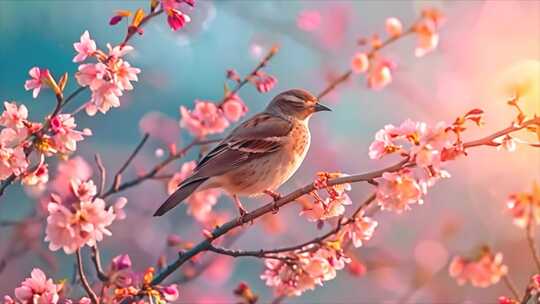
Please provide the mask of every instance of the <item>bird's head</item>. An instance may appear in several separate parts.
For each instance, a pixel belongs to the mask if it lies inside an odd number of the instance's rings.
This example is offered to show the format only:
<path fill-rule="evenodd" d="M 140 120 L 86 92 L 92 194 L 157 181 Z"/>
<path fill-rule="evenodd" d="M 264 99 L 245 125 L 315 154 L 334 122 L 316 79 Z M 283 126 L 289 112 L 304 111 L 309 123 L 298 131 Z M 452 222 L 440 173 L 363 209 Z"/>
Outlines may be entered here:
<path fill-rule="evenodd" d="M 291 117 L 303 120 L 310 117 L 313 113 L 321 111 L 331 111 L 331 109 L 319 103 L 317 97 L 316 97 L 307 91 L 302 89 L 292 89 L 283 92 L 274 97 L 265 111 Z"/>

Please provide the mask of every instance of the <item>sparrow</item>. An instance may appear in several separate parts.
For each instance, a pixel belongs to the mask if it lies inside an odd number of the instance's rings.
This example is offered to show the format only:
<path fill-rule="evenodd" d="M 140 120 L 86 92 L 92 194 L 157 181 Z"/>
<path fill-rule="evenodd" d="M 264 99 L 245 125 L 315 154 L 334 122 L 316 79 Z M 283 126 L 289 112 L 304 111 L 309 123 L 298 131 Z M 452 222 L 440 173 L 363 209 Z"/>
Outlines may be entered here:
<path fill-rule="evenodd" d="M 304 159 L 309 149 L 311 136 L 308 126 L 311 115 L 321 111 L 331 111 L 328 107 L 320 104 L 315 96 L 305 90 L 299 89 L 292 89 L 281 93 L 274 97 L 264 111 L 255 115 L 242 123 L 234 129 L 199 161 L 193 173 L 180 184 L 175 192 L 159 207 L 153 216 L 161 216 L 179 204 L 195 192 L 215 188 L 221 188 L 233 197 L 241 215 L 247 214 L 240 201 L 238 196 L 253 196 L 264 194 L 272 196 L 275 201 L 281 197 L 275 190 L 284 183 L 297 171 Z"/>

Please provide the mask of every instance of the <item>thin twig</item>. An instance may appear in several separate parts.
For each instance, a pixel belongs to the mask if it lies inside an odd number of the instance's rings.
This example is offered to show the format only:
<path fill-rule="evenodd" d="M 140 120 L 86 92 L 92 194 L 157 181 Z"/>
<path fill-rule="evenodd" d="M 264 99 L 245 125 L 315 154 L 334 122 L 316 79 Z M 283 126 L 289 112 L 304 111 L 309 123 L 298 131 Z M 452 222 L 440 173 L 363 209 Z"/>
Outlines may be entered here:
<path fill-rule="evenodd" d="M 255 76 L 261 69 L 265 67 L 268 63 L 275 55 L 279 50 L 279 46 L 275 45 L 271 47 L 271 48 L 267 55 L 266 55 L 252 71 L 240 81 L 237 84 L 231 91 L 229 91 L 217 105 L 220 107 L 235 94 Z"/>
<path fill-rule="evenodd" d="M 104 271 L 102 267 L 101 260 L 101 258 L 99 248 L 96 243 L 96 245 L 92 247 L 91 246 L 92 252 L 92 253 L 91 257 L 95 267 L 98 278 L 103 282 L 105 282 L 109 280 L 108 276 Z"/>
<path fill-rule="evenodd" d="M 513 295 L 515 299 L 519 299 L 520 297 L 518 292 L 513 282 L 510 277 L 507 274 L 502 277 L 503 281 L 507 287 L 511 292 Z"/>
<path fill-rule="evenodd" d="M 379 50 L 408 35 L 414 33 L 415 28 L 416 24 L 415 22 L 408 30 L 404 32 L 400 35 L 390 37 L 384 41 L 378 46 L 373 48 L 367 52 L 368 59 L 372 59 L 376 54 Z M 347 81 L 351 76 L 353 72 L 350 68 L 344 72 L 338 77 L 336 78 L 330 83 L 318 94 L 317 98 L 320 99 L 324 97 L 332 91 L 339 85 Z"/>
<path fill-rule="evenodd" d="M 97 165 L 100 175 L 99 183 L 99 187 L 97 195 L 99 198 L 103 192 L 105 188 L 106 182 L 106 170 L 101 158 L 98 152 L 95 155 L 95 161 Z"/>
<path fill-rule="evenodd" d="M 164 169 L 171 163 L 185 156 L 188 151 L 195 146 L 204 145 L 216 142 L 221 141 L 221 139 L 215 139 L 211 140 L 206 140 L 202 141 L 198 140 L 194 140 L 189 144 L 181 150 L 171 155 L 167 158 L 153 167 L 149 172 L 131 180 L 120 184 L 116 189 L 112 187 L 100 197 L 105 198 L 113 194 L 135 186 L 147 180 L 153 179 L 154 177 Z"/>
<path fill-rule="evenodd" d="M 134 150 L 114 176 L 113 184 L 111 188 L 118 192 L 118 186 L 119 188 L 121 182 L 122 174 L 137 155 L 140 151 L 149 138 L 149 133 L 145 133 L 142 139 Z"/>
<path fill-rule="evenodd" d="M 83 286 L 83 287 L 90 298 L 93 304 L 97 304 L 99 303 L 99 299 L 96 294 L 92 289 L 85 274 L 84 269 L 81 253 L 81 249 L 80 248 L 76 250 L 76 259 L 78 266 L 78 270 L 80 279 Z"/>

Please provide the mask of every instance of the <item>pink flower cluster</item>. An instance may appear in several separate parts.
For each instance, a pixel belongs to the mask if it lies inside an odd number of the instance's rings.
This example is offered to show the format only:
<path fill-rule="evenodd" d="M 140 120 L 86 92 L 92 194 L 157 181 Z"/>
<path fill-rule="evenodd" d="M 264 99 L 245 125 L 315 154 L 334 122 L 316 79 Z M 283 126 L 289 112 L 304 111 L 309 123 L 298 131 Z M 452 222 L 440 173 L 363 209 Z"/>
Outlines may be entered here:
<path fill-rule="evenodd" d="M 508 267 L 502 263 L 503 256 L 502 253 L 493 254 L 488 248 L 483 248 L 482 251 L 478 257 L 474 259 L 469 259 L 459 256 L 453 258 L 449 266 L 449 272 L 450 276 L 456 279 L 459 285 L 462 285 L 468 282 L 475 287 L 487 287 L 497 283 L 508 271 Z"/>
<path fill-rule="evenodd" d="M 372 50 L 369 52 L 364 51 L 358 52 L 353 56 L 351 63 L 351 69 L 353 73 L 358 74 L 367 73 L 367 86 L 372 89 L 377 90 L 381 89 L 388 85 L 392 80 L 392 72 L 396 66 L 393 62 L 379 54 L 378 50 L 384 46 L 378 35 L 375 35 L 368 40 Z M 412 26 L 411 31 L 417 35 L 418 42 L 415 51 L 416 57 L 421 57 L 432 51 L 437 47 L 439 39 L 438 30 L 444 21 L 444 17 L 438 10 L 430 8 L 422 11 L 421 19 Z M 396 39 L 404 34 L 402 22 L 398 18 L 391 17 L 386 20 L 385 28 L 390 40 Z"/>
<path fill-rule="evenodd" d="M 211 213 L 213 207 L 216 203 L 222 192 L 218 189 L 207 189 L 209 190 L 198 191 L 194 193 L 187 199 L 188 207 L 187 213 L 192 215 L 197 220 L 201 222 L 206 222 L 212 218 Z M 184 180 L 192 174 L 196 166 L 196 161 L 191 161 L 183 164 L 179 172 L 175 173 L 172 178 L 168 181 L 167 188 L 168 194 L 172 194 Z"/>
<path fill-rule="evenodd" d="M 403 169 L 397 172 L 385 172 L 379 180 L 376 193 L 376 198 L 382 210 L 387 210 L 399 213 L 410 209 L 410 204 L 423 204 L 422 195 L 426 192 L 424 190 L 413 176 L 411 171 L 407 169 Z"/>
<path fill-rule="evenodd" d="M 80 42 L 74 43 L 74 47 L 78 54 L 73 59 L 74 62 L 82 62 L 86 60 L 90 57 L 96 57 L 97 63 L 85 63 L 80 65 L 75 76 L 80 86 L 88 86 L 92 93 L 90 101 L 87 102 L 86 111 L 89 115 L 94 115 L 98 111 L 104 114 L 111 108 L 120 106 L 120 102 L 119 97 L 123 95 L 123 91 L 133 89 L 131 82 L 139 80 L 137 75 L 142 71 L 140 69 L 132 67 L 129 63 L 122 58 L 134 48 L 127 45 L 121 45 L 113 47 L 107 43 L 108 50 L 108 54 L 97 48 L 95 41 L 91 39 L 87 30 L 81 35 Z"/>
<path fill-rule="evenodd" d="M 162 9 L 164 10 L 167 15 L 167 21 L 170 27 L 175 31 L 185 26 L 185 24 L 190 22 L 191 18 L 180 10 L 181 3 L 184 3 L 192 7 L 195 5 L 195 0 L 161 0 Z"/>
<path fill-rule="evenodd" d="M 195 109 L 191 111 L 182 105 L 180 109 L 181 118 L 180 122 L 180 126 L 187 129 L 191 134 L 198 138 L 205 138 L 207 135 L 221 133 L 229 126 L 231 122 L 236 122 L 248 111 L 247 107 L 239 96 L 235 94 L 231 94 L 221 105 L 216 105 L 214 102 L 195 100 Z"/>
<path fill-rule="evenodd" d="M 274 288 L 276 294 L 282 296 L 298 296 L 308 290 L 312 290 L 318 285 L 322 286 L 324 281 L 330 280 L 336 278 L 336 271 L 343 269 L 350 259 L 346 257 L 341 249 L 330 244 L 319 248 L 312 247 L 311 245 L 296 252 L 291 252 L 279 254 L 277 258 L 269 258 L 265 260 L 265 269 L 260 278 L 265 281 L 266 285 Z"/>
<path fill-rule="evenodd" d="M 75 130 L 76 126 L 74 118 L 68 114 L 60 114 L 49 118 L 47 123 L 48 129 L 44 132 L 42 124 L 29 121 L 27 108 L 23 105 L 18 105 L 14 102 L 4 102 L 4 110 L 0 115 L 0 156 L 0 180 L 3 180 L 12 175 L 17 176 L 22 176 L 22 183 L 29 185 L 45 184 L 48 180 L 48 167 L 44 160 L 44 155 L 50 156 L 53 154 L 59 154 L 64 155 L 76 151 L 77 142 L 92 134 L 88 128 L 81 131 Z M 40 162 L 33 167 L 30 166 L 29 156 L 25 149 L 34 143 L 37 151 L 40 153 Z M 35 139 L 31 140 L 32 135 L 40 134 Z"/>
<path fill-rule="evenodd" d="M 127 198 L 120 197 L 113 206 L 107 208 L 105 200 L 95 197 L 96 193 L 96 187 L 91 180 L 84 182 L 76 179 L 71 181 L 71 189 L 77 200 L 74 204 L 68 205 L 64 204 L 59 196 L 51 195 L 51 200 L 47 206 L 49 214 L 47 218 L 46 236 L 45 240 L 49 242 L 49 249 L 55 251 L 62 248 L 66 254 L 70 254 L 85 245 L 92 246 L 103 239 L 104 235 L 111 235 L 111 233 L 107 228 L 116 219 L 121 219 L 126 217 L 122 210 L 127 202 Z"/>
<path fill-rule="evenodd" d="M 428 187 L 433 186 L 438 179 L 449 177 L 449 173 L 442 168 L 443 162 L 453 159 L 464 152 L 460 144 L 459 132 L 463 122 L 458 121 L 451 126 L 442 121 L 431 127 L 422 122 L 415 122 L 411 120 L 407 120 L 398 127 L 391 125 L 387 125 L 376 133 L 374 142 L 369 146 L 369 156 L 373 159 L 380 159 L 391 154 L 398 154 L 408 159 L 419 167 L 421 171 L 416 174 L 410 169 L 403 169 L 397 172 L 387 172 L 378 180 L 377 199 L 382 208 L 399 212 L 409 209 L 409 205 L 417 203 L 422 204 L 422 195 L 426 194 Z M 468 112 L 467 119 L 473 119 Z"/>
<path fill-rule="evenodd" d="M 325 189 L 326 195 L 323 199 L 318 192 L 312 192 L 311 195 L 314 199 L 313 203 L 306 204 L 300 214 L 307 217 L 308 220 L 313 221 L 321 221 L 340 216 L 344 214 L 346 205 L 351 205 L 352 202 L 346 192 L 351 190 L 350 184 L 345 184 L 330 186 L 328 186 L 328 180 L 345 176 L 344 174 L 338 173 L 319 172 L 314 183 L 315 188 L 320 190 Z"/>
<path fill-rule="evenodd" d="M 4 296 L 4 304 L 13 304 L 17 303 L 28 304 L 54 304 L 59 303 L 59 292 L 62 290 L 63 284 L 55 284 L 52 279 L 48 279 L 42 270 L 37 268 L 34 268 L 31 273 L 30 277 L 25 279 L 21 284 L 21 286 L 15 289 L 15 300 L 8 296 Z"/>
<path fill-rule="evenodd" d="M 365 216 L 361 211 L 353 220 L 344 227 L 342 229 L 338 238 L 344 243 L 348 242 L 348 240 L 352 241 L 353 246 L 357 248 L 362 246 L 364 242 L 370 240 L 372 237 L 376 227 L 378 226 L 378 222 L 369 217 Z"/>
<path fill-rule="evenodd" d="M 522 228 L 526 228 L 529 224 L 536 225 L 540 224 L 540 186 L 538 183 L 534 183 L 531 192 L 527 192 L 515 193 L 511 194 L 508 199 L 507 204 L 508 209 L 513 219 L 514 224 Z"/>

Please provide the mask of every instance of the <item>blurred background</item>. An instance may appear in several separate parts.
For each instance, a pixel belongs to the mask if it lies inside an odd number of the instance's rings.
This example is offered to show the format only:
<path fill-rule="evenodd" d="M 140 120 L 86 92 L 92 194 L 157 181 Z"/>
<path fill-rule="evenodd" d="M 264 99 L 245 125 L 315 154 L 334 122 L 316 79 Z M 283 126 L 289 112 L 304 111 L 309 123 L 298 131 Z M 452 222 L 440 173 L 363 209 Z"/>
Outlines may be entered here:
<path fill-rule="evenodd" d="M 234 68 L 242 75 L 249 73 L 273 43 L 282 48 L 265 70 L 278 78 L 278 85 L 267 94 L 260 94 L 250 85 L 239 93 L 253 113 L 260 111 L 277 92 L 298 86 L 317 93 L 323 89 L 328 78 L 348 68 L 351 56 L 358 50 L 357 39 L 376 33 L 383 34 L 385 18 L 394 16 L 406 25 L 413 23 L 424 6 L 437 6 L 448 18 L 440 34 L 440 48 L 420 60 L 414 56 L 415 38 L 405 38 L 382 52 L 398 64 L 392 83 L 382 91 L 368 90 L 363 77 L 354 77 L 326 98 L 334 111 L 310 120 L 313 135 L 311 152 L 298 173 L 280 189 L 284 193 L 311 182 L 316 172 L 323 170 L 357 173 L 382 167 L 393 160 L 373 161 L 366 155 L 374 133 L 388 123 L 398 124 L 408 118 L 434 123 L 440 120 L 449 121 L 473 108 L 483 108 L 486 113 L 486 125 L 480 130 L 472 129 L 467 138 L 475 138 L 506 127 L 516 114 L 505 104 L 513 86 L 526 83 L 528 90 L 522 101 L 527 114 L 540 113 L 540 1 L 279 1 L 200 1 L 190 14 L 192 22 L 179 32 L 171 32 L 162 15 L 149 23 L 143 35 L 131 41 L 136 50 L 128 57 L 131 64 L 143 70 L 134 90 L 122 97 L 122 107 L 92 118 L 81 114 L 77 120 L 78 126 L 92 128 L 94 135 L 81 143 L 78 151 L 94 168 L 93 155 L 99 151 L 111 173 L 141 139 L 140 120 L 149 112 L 161 112 L 173 131 L 179 118 L 179 105 L 191 108 L 195 99 L 221 100 L 226 69 Z M 510 275 L 519 286 L 524 286 L 532 272 L 533 263 L 526 246 L 523 230 L 516 227 L 504 208 L 508 193 L 529 190 L 534 180 L 540 181 L 540 152 L 520 145 L 515 153 L 488 148 L 474 149 L 468 157 L 451 163 L 448 168 L 453 177 L 437 184 L 429 193 L 423 205 L 401 215 L 386 212 L 377 214 L 379 225 L 373 239 L 356 252 L 358 259 L 367 264 L 367 274 L 359 277 L 343 271 L 322 287 L 296 298 L 286 299 L 285 303 L 392 303 L 406 296 L 410 302 L 494 303 L 498 296 L 510 294 L 501 283 L 489 288 L 460 287 L 447 275 L 448 260 L 455 254 L 471 255 L 479 245 L 486 244 L 503 253 Z M 30 117 L 37 121 L 53 107 L 54 97 L 49 90 L 35 101 L 23 87 L 29 69 L 34 66 L 47 67 L 58 76 L 66 70 L 72 76 L 76 69 L 72 45 L 86 29 L 102 49 L 107 42 L 119 43 L 124 34 L 124 26 L 110 27 L 107 22 L 116 10 L 149 6 L 146 1 L 4 1 L 0 2 L 0 99 L 25 103 L 30 111 Z M 181 207 L 159 220 L 150 216 L 166 196 L 163 182 L 151 181 L 128 191 L 127 220 L 112 225 L 113 237 L 106 237 L 101 244 L 104 261 L 122 253 L 130 253 L 136 269 L 143 270 L 165 252 L 172 258 L 175 253 L 164 243 L 168 234 L 175 233 L 188 242 L 201 240 L 200 226 Z M 207 273 L 180 287 L 181 303 L 229 303 L 234 301 L 232 290 L 241 281 L 247 281 L 266 303 L 272 300 L 272 293 L 259 278 L 263 268 L 262 261 L 249 258 L 234 260 L 225 256 L 217 260 Z M 244 232 L 232 248 L 256 249 L 295 244 L 319 234 L 313 224 L 298 217 L 299 207 L 292 205 L 280 210 L 277 220 L 258 222 Z M 73 257 L 60 252 L 49 253 L 44 243 L 10 261 L 0 276 L 0 295 L 9 294 L 37 265 L 57 280 L 73 276 Z M 35 208 L 36 200 L 20 186 L 15 186 L 0 201 L 0 220 L 23 218 Z M 152 140 L 125 176 L 131 176 L 159 161 L 153 153 L 160 143 Z M 12 227 L 0 227 L 0 258 L 12 243 Z M 306 12 L 316 12 L 321 18 L 314 28 L 299 26 L 299 16 Z M 367 194 L 368 185 L 354 185 L 351 197 L 359 204 Z M 215 209 L 233 216 L 236 211 L 225 196 Z M 253 199 L 244 203 L 249 210 L 262 205 L 267 200 Z M 180 145 L 191 140 L 187 131 L 178 131 L 177 140 Z M 75 108 L 87 100 L 88 95 L 82 95 L 70 106 Z M 71 76 L 70 87 L 74 89 L 76 83 Z"/>

